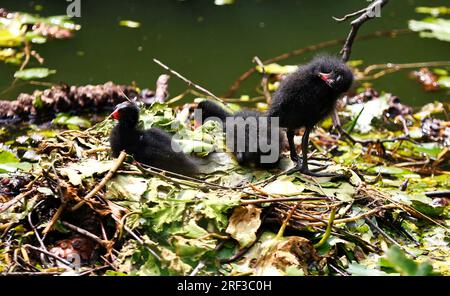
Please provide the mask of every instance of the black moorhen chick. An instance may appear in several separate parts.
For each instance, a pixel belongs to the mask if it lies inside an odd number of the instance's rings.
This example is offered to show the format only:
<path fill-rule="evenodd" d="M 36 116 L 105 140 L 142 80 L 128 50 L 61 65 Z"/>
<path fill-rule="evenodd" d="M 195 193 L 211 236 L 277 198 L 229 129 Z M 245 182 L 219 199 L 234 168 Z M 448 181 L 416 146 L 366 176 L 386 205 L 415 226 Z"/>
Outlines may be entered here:
<path fill-rule="evenodd" d="M 202 123 L 215 118 L 221 122 L 225 132 L 227 132 L 226 127 L 226 118 L 236 119 L 243 119 L 241 124 L 238 120 L 234 125 L 234 133 L 229 137 L 233 136 L 233 142 L 231 145 L 227 135 L 227 145 L 233 152 L 236 156 L 238 163 L 242 165 L 254 166 L 267 169 L 276 167 L 280 158 L 281 142 L 281 138 L 280 131 L 277 125 L 276 130 L 270 129 L 270 119 L 265 114 L 250 110 L 244 110 L 234 113 L 229 112 L 214 102 L 205 100 L 198 104 L 197 109 L 201 109 L 203 121 Z M 271 132 L 278 132 L 279 139 L 271 139 Z M 239 133 L 237 129 L 243 129 L 245 124 L 244 133 Z M 268 128 L 263 130 L 262 125 L 267 123 Z M 258 121 L 263 117 L 267 118 L 267 121 Z M 246 146 L 240 147 L 238 143 L 242 143 Z M 275 144 L 271 145 L 272 141 L 279 141 Z M 263 146 L 259 144 L 264 142 Z M 274 157 L 269 157 L 270 154 Z"/>
<path fill-rule="evenodd" d="M 189 176 L 193 176 L 199 172 L 196 163 L 187 155 L 182 152 L 180 147 L 174 142 L 169 134 L 164 131 L 157 128 L 151 128 L 147 130 L 138 129 L 137 125 L 139 120 L 139 108 L 133 103 L 126 102 L 118 105 L 112 115 L 114 119 L 118 120 L 118 124 L 113 129 L 110 136 L 110 143 L 113 157 L 117 157 L 122 150 L 133 156 L 136 161 L 151 166 L 176 173 Z"/>
<path fill-rule="evenodd" d="M 279 117 L 280 126 L 287 128 L 287 136 L 289 144 L 291 159 L 298 164 L 292 171 L 299 171 L 304 174 L 315 176 L 335 176 L 335 174 L 316 173 L 309 170 L 308 165 L 307 158 L 309 135 L 313 127 L 320 121 L 327 117 L 333 110 L 340 95 L 349 90 L 353 81 L 353 75 L 349 67 L 339 59 L 335 57 L 325 55 L 316 57 L 308 64 L 300 67 L 297 71 L 291 74 L 283 80 L 279 88 L 274 94 L 272 102 L 269 111 L 269 116 L 274 117 Z M 294 131 L 301 127 L 305 127 L 305 131 L 302 138 L 302 160 L 300 160 L 297 154 L 294 143 Z"/>

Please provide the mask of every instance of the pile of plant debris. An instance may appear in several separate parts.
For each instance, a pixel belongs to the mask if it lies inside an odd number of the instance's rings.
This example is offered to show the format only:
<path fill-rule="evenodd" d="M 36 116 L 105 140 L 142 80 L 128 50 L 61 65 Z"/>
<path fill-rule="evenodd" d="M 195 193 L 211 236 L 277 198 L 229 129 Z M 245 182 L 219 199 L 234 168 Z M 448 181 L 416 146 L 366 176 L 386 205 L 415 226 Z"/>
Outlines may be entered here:
<path fill-rule="evenodd" d="M 192 103 L 173 109 L 164 103 L 155 102 L 141 111 L 141 121 L 145 128 L 158 127 L 183 136 L 177 140 L 186 153 L 191 153 L 201 161 L 202 174 L 193 179 L 141 165 L 123 152 L 117 159 L 111 159 L 108 138 L 114 123 L 108 118 L 94 126 L 58 131 L 32 127 L 24 134 L 0 144 L 0 272 L 5 274 L 154 275 L 413 275 L 450 274 L 448 233 L 450 196 L 449 153 L 449 138 L 448 103 L 431 103 L 417 110 L 401 104 L 392 94 L 380 94 L 371 89 L 362 89 L 353 96 L 344 98 L 339 112 L 345 129 L 354 137 L 353 142 L 339 136 L 329 121 L 323 122 L 312 136 L 313 156 L 328 157 L 317 162 L 330 165 L 326 170 L 344 173 L 346 177 L 341 179 L 313 178 L 296 173 L 288 176 L 284 173 L 292 164 L 286 150 L 279 169 L 268 171 L 240 167 L 231 153 L 218 151 L 225 149 L 224 136 L 213 121 L 197 128 L 192 121 Z M 301 136 L 296 136 L 297 145 Z"/>

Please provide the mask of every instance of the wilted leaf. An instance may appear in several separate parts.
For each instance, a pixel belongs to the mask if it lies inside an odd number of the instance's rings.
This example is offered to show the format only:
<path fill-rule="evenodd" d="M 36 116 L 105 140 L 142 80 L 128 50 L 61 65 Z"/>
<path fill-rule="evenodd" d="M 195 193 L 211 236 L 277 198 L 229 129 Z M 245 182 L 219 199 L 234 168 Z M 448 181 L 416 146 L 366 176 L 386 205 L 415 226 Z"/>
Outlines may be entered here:
<path fill-rule="evenodd" d="M 206 253 L 206 252 L 214 250 L 216 245 L 216 241 L 211 239 L 185 239 L 184 237 L 175 235 L 171 237 L 170 243 L 174 246 L 176 254 L 181 257 L 185 257 L 189 258 L 193 260 L 197 259 Z"/>
<path fill-rule="evenodd" d="M 289 176 L 285 175 L 278 178 L 273 182 L 270 183 L 264 187 L 264 191 L 270 194 L 275 194 L 289 196 L 297 195 L 301 193 L 302 193 L 305 188 L 302 184 L 297 184 L 293 183 L 293 180 L 295 180 L 295 176 Z"/>
<path fill-rule="evenodd" d="M 254 268 L 254 275 L 262 276 L 275 275 L 285 275 L 287 267 L 295 267 L 296 269 L 300 269 L 307 273 L 309 263 L 313 261 L 318 261 L 319 257 L 318 257 L 315 249 L 309 240 L 305 238 L 296 236 L 293 236 L 280 239 L 275 238 L 272 240 L 265 241 L 260 247 L 260 256 L 257 261 Z"/>
<path fill-rule="evenodd" d="M 161 252 L 162 264 L 164 268 L 168 269 L 169 273 L 169 275 L 186 275 L 192 270 L 191 266 L 183 262 L 175 253 L 171 251 L 166 248 L 162 248 Z"/>
<path fill-rule="evenodd" d="M 241 248 L 246 247 L 252 243 L 256 240 L 256 233 L 259 228 L 261 224 L 260 214 L 262 210 L 251 206 L 245 207 L 239 207 L 235 208 L 232 215 L 229 220 L 229 224 L 226 230 L 231 236 L 238 241 Z"/>

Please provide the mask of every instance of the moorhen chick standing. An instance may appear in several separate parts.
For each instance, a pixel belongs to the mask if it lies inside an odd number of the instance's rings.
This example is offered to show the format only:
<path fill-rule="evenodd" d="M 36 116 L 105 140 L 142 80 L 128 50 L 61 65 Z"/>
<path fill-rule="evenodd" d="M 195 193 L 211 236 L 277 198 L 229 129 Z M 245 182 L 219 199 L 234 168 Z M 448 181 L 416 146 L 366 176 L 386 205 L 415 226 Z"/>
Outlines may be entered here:
<path fill-rule="evenodd" d="M 227 135 L 227 145 L 235 155 L 239 164 L 243 165 L 259 167 L 260 168 L 269 169 L 277 166 L 280 158 L 281 142 L 281 136 L 280 131 L 277 126 L 275 129 L 271 128 L 271 123 L 270 118 L 266 115 L 257 111 L 247 110 L 239 111 L 233 114 L 217 104 L 211 101 L 206 100 L 199 103 L 197 108 L 202 111 L 202 123 L 214 118 L 219 120 L 222 125 L 225 133 L 226 131 L 226 119 L 243 119 L 242 124 L 237 120 L 233 126 L 234 130 L 232 135 L 233 143 L 231 145 Z M 243 133 L 239 133 L 238 129 L 246 128 Z M 273 138 L 271 137 L 272 133 L 278 133 L 278 140 L 275 134 Z M 267 126 L 267 130 L 262 128 L 263 124 Z M 267 118 L 267 121 L 263 120 L 259 121 L 260 118 Z M 278 141 L 272 145 L 272 141 Z M 262 147 L 261 143 L 264 143 L 265 147 Z M 244 146 L 239 147 L 243 142 Z M 269 158 L 269 155 L 274 156 Z"/>
<path fill-rule="evenodd" d="M 164 131 L 157 128 L 151 128 L 146 130 L 142 130 L 137 127 L 139 119 L 139 108 L 133 103 L 126 102 L 118 105 L 112 115 L 114 119 L 118 120 L 118 124 L 113 129 L 110 136 L 110 143 L 113 157 L 117 157 L 123 150 L 134 157 L 135 160 L 144 164 L 183 175 L 192 176 L 198 173 L 198 169 L 196 163 L 187 155 L 182 152 L 180 147 L 176 143 L 172 141 L 172 137 Z"/>
<path fill-rule="evenodd" d="M 317 173 L 310 171 L 308 167 L 307 157 L 309 136 L 311 130 L 317 123 L 327 117 L 333 110 L 340 95 L 349 90 L 353 81 L 353 75 L 349 67 L 338 58 L 324 55 L 316 57 L 309 63 L 301 67 L 295 72 L 286 77 L 282 82 L 277 90 L 274 94 L 269 111 L 269 116 L 274 117 L 279 117 L 280 126 L 287 128 L 287 134 L 290 150 L 290 156 L 293 161 L 297 163 L 296 167 L 290 172 L 299 171 L 304 174 L 321 177 L 322 176 L 335 176 L 335 174 Z M 295 130 L 302 127 L 306 127 L 302 139 L 302 160 L 300 160 L 297 154 L 294 143 L 294 134 Z"/>

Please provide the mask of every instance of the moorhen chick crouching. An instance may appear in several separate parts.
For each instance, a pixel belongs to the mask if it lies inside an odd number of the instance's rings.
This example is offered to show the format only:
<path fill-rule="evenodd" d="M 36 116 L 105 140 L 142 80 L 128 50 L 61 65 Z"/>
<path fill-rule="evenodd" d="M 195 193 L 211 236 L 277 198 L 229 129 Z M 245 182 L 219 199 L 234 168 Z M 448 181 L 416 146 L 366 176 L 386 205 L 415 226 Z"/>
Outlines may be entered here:
<path fill-rule="evenodd" d="M 317 123 L 327 117 L 333 110 L 340 95 L 349 90 L 353 81 L 353 75 L 349 67 L 338 58 L 324 55 L 316 57 L 308 64 L 300 67 L 297 71 L 288 76 L 283 80 L 278 89 L 274 94 L 269 111 L 269 116 L 279 118 L 280 126 L 287 128 L 287 136 L 289 144 L 291 159 L 298 164 L 292 171 L 299 171 L 304 174 L 321 177 L 322 176 L 335 176 L 335 174 L 317 173 L 310 171 L 308 167 L 307 157 L 309 136 L 311 130 Z M 297 154 L 294 143 L 294 134 L 295 130 L 302 127 L 306 127 L 302 139 L 302 160 L 300 160 Z"/>
<path fill-rule="evenodd" d="M 217 120 L 221 123 L 223 128 L 227 135 L 227 146 L 234 153 L 239 164 L 267 169 L 269 169 L 277 166 L 280 158 L 281 142 L 281 137 L 279 127 L 271 125 L 271 119 L 265 114 L 256 111 L 248 110 L 239 111 L 233 114 L 217 104 L 211 101 L 206 100 L 199 103 L 197 107 L 202 113 L 202 123 L 211 120 Z M 227 118 L 231 120 L 227 129 Z"/>
<path fill-rule="evenodd" d="M 146 130 L 142 130 L 137 127 L 139 119 L 139 108 L 133 103 L 126 102 L 118 105 L 112 115 L 114 119 L 118 120 L 118 124 L 113 129 L 110 136 L 110 143 L 113 157 L 117 157 L 123 150 L 134 157 L 135 160 L 141 163 L 176 173 L 189 176 L 193 176 L 198 173 L 197 165 L 194 160 L 182 152 L 180 147 L 176 143 L 172 141 L 172 137 L 164 131 L 157 128 L 151 128 Z"/>

